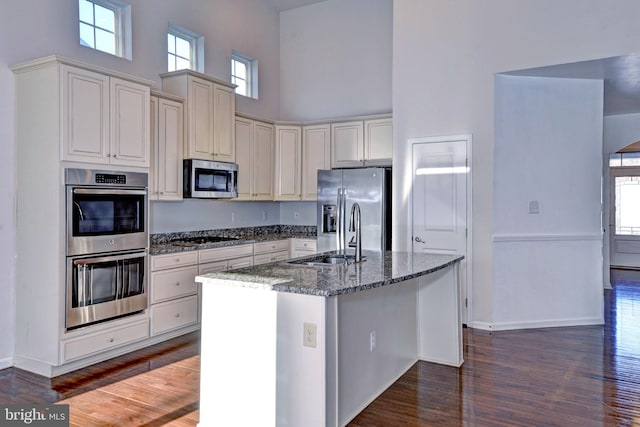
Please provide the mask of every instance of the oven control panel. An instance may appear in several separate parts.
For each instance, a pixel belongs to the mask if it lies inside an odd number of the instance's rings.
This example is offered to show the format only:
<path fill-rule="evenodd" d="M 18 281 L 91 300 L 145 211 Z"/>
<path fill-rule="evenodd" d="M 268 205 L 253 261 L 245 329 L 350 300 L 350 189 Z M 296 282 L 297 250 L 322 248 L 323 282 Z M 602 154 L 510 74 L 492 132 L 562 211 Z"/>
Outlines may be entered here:
<path fill-rule="evenodd" d="M 122 174 L 110 174 L 97 173 L 95 176 L 95 184 L 115 184 L 126 185 L 126 175 Z"/>

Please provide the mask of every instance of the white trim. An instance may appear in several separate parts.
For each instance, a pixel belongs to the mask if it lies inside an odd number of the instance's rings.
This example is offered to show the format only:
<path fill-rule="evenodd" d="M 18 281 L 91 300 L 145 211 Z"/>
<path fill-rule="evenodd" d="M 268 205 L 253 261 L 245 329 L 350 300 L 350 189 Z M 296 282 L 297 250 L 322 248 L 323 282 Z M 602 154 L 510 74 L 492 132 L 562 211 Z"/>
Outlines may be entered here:
<path fill-rule="evenodd" d="M 518 242 L 541 241 L 595 241 L 602 240 L 602 233 L 587 233 L 583 234 L 493 234 L 493 242 L 497 243 L 504 242 Z"/>
<path fill-rule="evenodd" d="M 522 329 L 532 329 L 556 327 L 584 326 L 597 325 L 601 325 L 604 323 L 602 318 L 596 317 L 590 317 L 586 318 L 577 318 L 555 319 L 550 319 L 538 321 L 525 321 L 515 322 L 493 323 L 491 326 L 493 331 L 519 330 Z"/>
<path fill-rule="evenodd" d="M 466 307 L 462 306 L 466 313 L 466 324 L 471 323 L 473 318 L 473 299 L 472 301 L 473 279 L 472 275 L 473 269 L 472 255 L 473 241 L 473 152 L 472 148 L 473 137 L 470 133 L 466 134 L 408 138 L 408 144 L 411 148 L 411 154 L 413 151 L 413 145 L 421 143 L 435 143 L 459 141 L 463 140 L 466 141 L 466 158 L 468 170 L 466 174 L 467 178 L 466 182 L 467 198 L 466 203 L 467 215 L 466 224 L 467 230 L 465 259 L 466 261 L 466 288 L 464 293 L 467 301 Z M 407 251 L 412 253 L 413 213 L 413 184 L 407 203 L 407 214 L 408 218 L 407 237 Z M 413 154 L 412 153 L 411 165 L 413 169 Z M 410 181 L 413 183 L 413 175 Z"/>
<path fill-rule="evenodd" d="M 13 360 L 10 356 L 9 358 L 6 358 L 0 359 L 0 370 L 6 369 L 12 367 L 13 365 Z"/>
<path fill-rule="evenodd" d="M 481 322 L 477 321 L 479 322 L 472 322 L 467 326 L 473 329 L 485 330 L 486 331 L 492 331 L 494 326 L 490 323 L 486 322 Z"/>

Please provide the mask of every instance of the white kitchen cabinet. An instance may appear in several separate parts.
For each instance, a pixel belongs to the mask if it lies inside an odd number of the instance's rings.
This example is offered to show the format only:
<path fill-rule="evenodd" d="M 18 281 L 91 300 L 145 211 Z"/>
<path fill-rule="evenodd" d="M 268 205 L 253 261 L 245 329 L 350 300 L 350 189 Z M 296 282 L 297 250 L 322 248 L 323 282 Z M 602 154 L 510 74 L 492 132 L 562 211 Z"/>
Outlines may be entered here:
<path fill-rule="evenodd" d="M 183 125 L 184 111 L 184 103 L 176 99 L 169 99 L 165 95 L 154 92 L 151 98 L 151 165 L 149 179 L 149 200 L 182 200 L 183 182 L 183 141 L 184 129 Z"/>
<path fill-rule="evenodd" d="M 378 166 L 387 166 L 392 164 L 392 118 L 381 118 L 368 120 L 331 123 L 331 168 Z"/>
<path fill-rule="evenodd" d="M 15 207 L 20 214 L 16 222 L 15 303 L 15 349 L 13 365 L 49 377 L 55 376 L 149 344 L 149 311 L 67 331 L 65 319 L 67 271 L 65 253 L 65 200 L 64 175 L 65 167 L 121 169 L 121 164 L 142 169 L 149 166 L 149 153 L 135 160 L 129 154 L 147 150 L 140 147 L 149 143 L 150 126 L 149 117 L 150 106 L 149 89 L 154 82 L 58 56 L 50 56 L 12 66 L 15 110 L 15 148 L 16 194 L 20 194 Z M 117 144 L 113 142 L 112 125 L 119 129 L 120 138 L 129 133 L 137 136 L 130 147 L 113 157 L 106 157 Z M 43 254 L 44 261 L 34 268 L 33 253 Z M 93 336 L 104 333 L 108 343 L 91 341 Z M 128 114 L 127 120 L 123 120 L 122 114 Z"/>
<path fill-rule="evenodd" d="M 271 262 L 284 261 L 289 258 L 289 244 L 288 240 L 280 240 L 278 241 L 274 241 L 255 243 L 254 246 L 254 265 L 257 265 Z"/>
<path fill-rule="evenodd" d="M 392 142 L 393 138 L 392 123 L 392 117 L 387 118 L 364 120 L 364 157 L 366 166 L 390 166 L 392 163 Z"/>
<path fill-rule="evenodd" d="M 185 333 L 190 332 L 198 327 L 200 316 L 200 285 L 195 282 L 195 278 L 198 274 L 198 257 L 196 251 L 191 251 L 151 256 L 150 290 L 150 328 L 152 337 L 171 331 Z"/>
<path fill-rule="evenodd" d="M 274 126 L 268 123 L 251 119 L 246 117 L 237 116 L 235 121 L 236 155 L 236 162 L 239 168 L 238 173 L 238 200 L 273 200 L 274 143 Z"/>
<path fill-rule="evenodd" d="M 63 64 L 61 68 L 62 76 L 62 129 L 63 133 L 62 160 L 117 165 L 149 167 L 150 159 L 150 87 L 138 83 L 69 65 Z"/>
<path fill-rule="evenodd" d="M 301 126 L 276 125 L 275 173 L 275 200 L 301 200 L 301 176 L 302 170 L 301 165 L 302 153 Z"/>
<path fill-rule="evenodd" d="M 173 72 L 161 74 L 163 91 L 186 99 L 186 142 L 183 157 L 206 160 L 213 160 L 227 162 L 236 162 L 235 148 L 235 100 L 234 85 L 191 70 L 181 70 Z"/>
<path fill-rule="evenodd" d="M 254 244 L 245 244 L 219 248 L 204 249 L 198 251 L 199 275 L 217 271 L 225 271 L 231 269 L 244 267 L 253 265 Z"/>
<path fill-rule="evenodd" d="M 331 135 L 330 124 L 304 126 L 302 129 L 302 169 L 301 184 L 302 190 L 301 199 L 314 201 L 317 200 L 317 171 L 321 169 L 331 169 L 330 147 Z"/>
<path fill-rule="evenodd" d="M 307 239 L 292 238 L 290 241 L 290 250 L 291 258 L 295 258 L 305 256 L 313 255 L 317 253 L 317 244 L 316 239 Z"/>

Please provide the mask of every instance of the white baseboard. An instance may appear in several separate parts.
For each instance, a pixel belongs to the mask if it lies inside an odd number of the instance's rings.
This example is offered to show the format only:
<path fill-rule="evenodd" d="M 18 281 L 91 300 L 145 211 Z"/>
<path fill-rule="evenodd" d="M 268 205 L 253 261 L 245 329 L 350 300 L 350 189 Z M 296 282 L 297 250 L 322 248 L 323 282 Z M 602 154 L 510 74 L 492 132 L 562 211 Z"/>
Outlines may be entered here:
<path fill-rule="evenodd" d="M 6 358 L 0 359 L 0 370 L 12 367 L 13 365 L 13 358 L 9 357 L 10 358 Z"/>
<path fill-rule="evenodd" d="M 473 321 L 475 322 L 471 322 L 468 326 L 473 329 L 478 329 L 488 331 L 492 331 L 493 329 L 492 324 L 487 322 L 481 322 Z"/>
<path fill-rule="evenodd" d="M 520 329 L 532 329 L 541 328 L 560 327 L 583 326 L 600 325 L 604 324 L 604 319 L 597 317 L 591 318 L 561 319 L 552 319 L 540 321 L 529 321 L 493 323 L 493 331 L 515 330 Z"/>

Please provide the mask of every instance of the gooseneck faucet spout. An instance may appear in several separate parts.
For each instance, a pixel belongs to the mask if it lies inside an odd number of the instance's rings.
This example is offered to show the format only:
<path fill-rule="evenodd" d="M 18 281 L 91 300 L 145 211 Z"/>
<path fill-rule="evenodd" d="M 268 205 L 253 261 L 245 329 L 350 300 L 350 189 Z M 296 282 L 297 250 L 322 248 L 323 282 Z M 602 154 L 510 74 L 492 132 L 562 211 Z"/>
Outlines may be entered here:
<path fill-rule="evenodd" d="M 353 203 L 350 215 L 349 230 L 351 232 L 355 232 L 355 235 L 348 244 L 349 247 L 355 247 L 355 262 L 361 262 L 362 258 L 361 231 L 361 214 L 360 207 L 358 203 Z"/>

